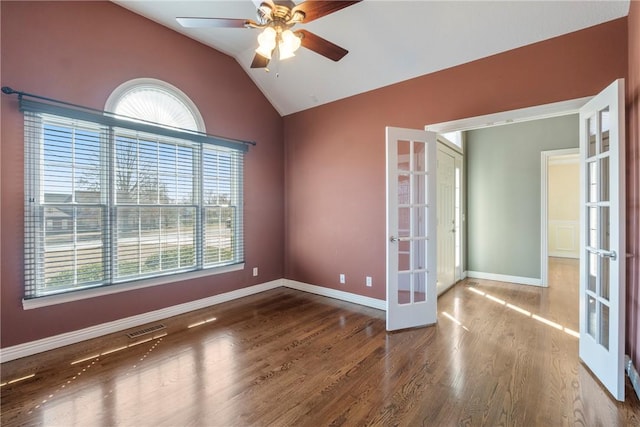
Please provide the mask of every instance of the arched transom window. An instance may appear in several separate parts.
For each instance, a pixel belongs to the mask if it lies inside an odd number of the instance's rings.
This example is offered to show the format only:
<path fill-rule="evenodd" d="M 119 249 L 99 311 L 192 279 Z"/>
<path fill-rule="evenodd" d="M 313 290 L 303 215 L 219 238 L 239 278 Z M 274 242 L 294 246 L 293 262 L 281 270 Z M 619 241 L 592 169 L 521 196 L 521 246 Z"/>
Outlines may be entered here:
<path fill-rule="evenodd" d="M 128 81 L 116 88 L 106 103 L 105 110 L 123 116 L 183 129 L 206 132 L 203 119 L 194 103 L 179 89 L 165 82 L 154 79 L 145 78 Z"/>

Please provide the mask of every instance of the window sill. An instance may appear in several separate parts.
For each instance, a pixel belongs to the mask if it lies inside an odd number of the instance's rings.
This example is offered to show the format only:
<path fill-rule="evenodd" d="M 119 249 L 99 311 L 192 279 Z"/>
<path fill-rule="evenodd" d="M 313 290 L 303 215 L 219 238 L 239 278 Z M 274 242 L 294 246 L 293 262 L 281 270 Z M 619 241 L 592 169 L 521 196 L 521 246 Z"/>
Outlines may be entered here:
<path fill-rule="evenodd" d="M 27 310 L 50 306 L 75 301 L 97 297 L 166 284 L 208 276 L 217 275 L 235 271 L 244 270 L 245 263 L 240 263 L 227 266 L 210 269 L 164 276 L 141 280 L 132 282 L 100 287 L 54 295 L 22 300 L 23 309 Z"/>

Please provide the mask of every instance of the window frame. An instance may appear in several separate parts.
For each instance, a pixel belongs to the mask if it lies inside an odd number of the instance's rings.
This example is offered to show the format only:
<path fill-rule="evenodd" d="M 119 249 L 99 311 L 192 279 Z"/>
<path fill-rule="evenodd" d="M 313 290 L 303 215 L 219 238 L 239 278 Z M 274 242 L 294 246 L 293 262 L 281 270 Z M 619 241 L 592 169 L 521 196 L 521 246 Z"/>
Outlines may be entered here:
<path fill-rule="evenodd" d="M 207 276 L 221 274 L 244 269 L 244 252 L 243 223 L 244 199 L 243 180 L 244 168 L 242 158 L 247 149 L 244 142 L 215 137 L 201 132 L 185 132 L 181 129 L 168 129 L 163 125 L 155 126 L 146 122 L 141 123 L 124 120 L 114 115 L 107 115 L 104 120 L 109 130 L 109 140 L 101 152 L 113 153 L 116 143 L 115 130 L 119 128 L 142 130 L 142 132 L 159 129 L 170 136 L 194 141 L 198 144 L 199 154 L 199 166 L 195 186 L 199 187 L 199 196 L 193 201 L 199 219 L 194 227 L 194 245 L 200 245 L 200 249 L 193 249 L 201 255 L 196 257 L 196 268 L 185 271 L 167 272 L 159 271 L 151 277 L 142 277 L 121 282 L 111 275 L 106 283 L 90 286 L 68 289 L 61 292 L 47 295 L 37 295 L 37 285 L 33 283 L 34 295 L 28 296 L 27 275 L 33 275 L 36 270 L 29 270 L 26 264 L 35 260 L 45 248 L 39 228 L 46 226 L 44 214 L 37 218 L 36 229 L 31 231 L 30 236 L 25 223 L 25 296 L 23 300 L 23 309 L 31 309 L 56 304 L 177 282 Z M 202 258 L 206 245 L 203 241 L 204 229 L 200 225 L 207 205 L 202 194 L 204 176 L 202 165 L 206 143 L 212 143 L 229 152 L 237 151 L 241 154 L 231 154 L 230 158 L 240 155 L 238 163 L 232 162 L 235 169 L 230 177 L 232 184 L 233 198 L 237 199 L 235 221 L 232 236 L 233 245 L 237 245 L 239 238 L 240 246 L 235 246 L 232 261 L 221 265 L 205 267 Z M 35 202 L 33 197 L 40 197 L 44 176 L 42 163 L 44 136 L 34 135 L 35 131 L 44 132 L 44 123 L 41 118 L 47 114 L 65 118 L 64 112 L 69 113 L 68 120 L 88 121 L 96 124 L 96 128 L 105 125 L 94 111 L 81 111 L 63 106 L 40 103 L 21 99 L 21 111 L 38 114 L 38 128 L 34 129 L 27 128 L 25 114 L 25 142 L 30 138 L 38 138 L 36 153 L 25 153 L 25 221 L 33 219 L 33 212 L 45 212 L 47 203 L 38 204 L 35 209 L 28 207 Z M 116 205 L 114 194 L 114 186 L 112 182 L 106 190 L 108 194 L 106 231 L 110 248 L 104 252 L 110 252 L 108 269 L 113 272 L 116 261 L 113 256 L 115 246 L 111 241 L 117 223 L 113 212 Z M 101 170 L 100 175 L 113 174 L 116 166 L 111 158 L 107 170 Z"/>

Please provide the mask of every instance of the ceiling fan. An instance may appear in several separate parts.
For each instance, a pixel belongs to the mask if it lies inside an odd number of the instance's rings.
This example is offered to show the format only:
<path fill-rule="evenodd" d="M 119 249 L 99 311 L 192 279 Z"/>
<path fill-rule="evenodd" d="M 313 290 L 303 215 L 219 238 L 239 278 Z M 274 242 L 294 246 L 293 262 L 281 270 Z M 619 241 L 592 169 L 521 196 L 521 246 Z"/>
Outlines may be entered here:
<path fill-rule="evenodd" d="M 277 49 L 280 60 L 292 57 L 297 49 L 302 46 L 334 61 L 338 61 L 348 54 L 347 50 L 304 29 L 294 31 L 290 29 L 297 24 L 307 23 L 357 3 L 362 0 L 348 1 L 337 0 L 331 1 L 308 0 L 297 5 L 292 0 L 263 0 L 257 9 L 257 20 L 224 18 L 180 17 L 175 18 L 179 24 L 187 28 L 213 27 L 218 28 L 254 28 L 263 30 L 258 37 L 259 46 L 256 50 L 256 54 L 250 68 L 266 68 Z"/>

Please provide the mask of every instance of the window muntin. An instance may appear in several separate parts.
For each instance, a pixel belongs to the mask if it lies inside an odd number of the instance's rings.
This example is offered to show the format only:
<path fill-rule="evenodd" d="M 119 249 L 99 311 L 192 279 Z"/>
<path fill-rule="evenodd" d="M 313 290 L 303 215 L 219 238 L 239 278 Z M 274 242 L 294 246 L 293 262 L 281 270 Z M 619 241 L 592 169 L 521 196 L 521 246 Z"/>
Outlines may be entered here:
<path fill-rule="evenodd" d="M 25 230 L 26 242 L 25 261 L 26 299 L 189 271 L 201 270 L 241 263 L 243 259 L 242 224 L 242 192 L 243 152 L 225 147 L 172 137 L 42 113 L 25 112 L 26 208 Z"/>
<path fill-rule="evenodd" d="M 462 148 L 462 132 L 460 131 L 454 131 L 452 132 L 442 133 L 441 136 L 443 137 L 449 142 L 461 148 Z"/>

